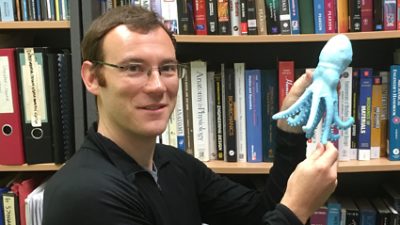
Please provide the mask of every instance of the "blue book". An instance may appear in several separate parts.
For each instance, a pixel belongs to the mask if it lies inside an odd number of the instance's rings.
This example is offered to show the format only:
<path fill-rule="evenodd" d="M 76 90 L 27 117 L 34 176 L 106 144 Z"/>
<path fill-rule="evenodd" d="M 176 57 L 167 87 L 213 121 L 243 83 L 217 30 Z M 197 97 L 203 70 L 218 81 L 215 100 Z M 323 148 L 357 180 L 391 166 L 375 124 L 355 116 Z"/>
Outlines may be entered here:
<path fill-rule="evenodd" d="M 300 0 L 290 0 L 289 6 L 290 8 L 291 27 L 292 34 L 300 34 L 300 24 L 299 9 L 299 5 L 298 1 Z"/>
<path fill-rule="evenodd" d="M 8 192 L 9 190 L 9 188 L 7 187 L 0 187 L 0 225 L 4 225 L 4 221 L 3 206 L 2 194 Z"/>
<path fill-rule="evenodd" d="M 367 198 L 363 197 L 359 198 L 356 198 L 355 201 L 356 205 L 358 206 L 360 215 L 360 225 L 375 225 L 376 219 L 376 215 L 377 213 L 375 209 L 372 205 L 368 200 Z"/>
<path fill-rule="evenodd" d="M 15 21 L 14 13 L 15 9 L 14 0 L 0 0 L 0 21 L 4 21 L 2 22 L 9 21 Z"/>
<path fill-rule="evenodd" d="M 314 5 L 313 3 L 314 9 L 314 25 L 315 33 L 318 34 L 322 34 L 326 33 L 325 16 L 325 8 L 324 1 L 326 0 L 314 0 Z"/>
<path fill-rule="evenodd" d="M 262 153 L 262 128 L 261 93 L 261 70 L 245 70 L 245 91 L 246 97 L 245 101 L 246 111 L 246 136 L 247 145 L 246 143 L 247 151 L 247 162 L 262 162 L 263 158 Z"/>
<path fill-rule="evenodd" d="M 360 75 L 359 82 L 359 94 L 358 117 L 358 145 L 357 160 L 370 160 L 371 146 L 371 142 L 370 138 L 371 132 L 371 108 L 372 98 L 373 72 L 372 68 L 360 68 L 359 75 Z"/>
<path fill-rule="evenodd" d="M 340 225 L 341 219 L 341 205 L 334 196 L 332 196 L 328 199 L 327 204 L 327 225 Z"/>
<path fill-rule="evenodd" d="M 277 121 L 272 119 L 272 116 L 279 111 L 278 106 L 279 93 L 278 86 L 278 77 L 277 70 L 273 69 L 267 70 L 262 70 L 261 83 L 261 94 L 262 104 L 261 108 L 262 114 L 262 138 L 263 160 L 265 162 L 272 162 L 274 158 L 276 134 L 276 127 Z"/>
<path fill-rule="evenodd" d="M 389 124 L 388 139 L 389 140 L 388 155 L 389 160 L 400 160 L 400 98 L 399 94 L 400 84 L 400 65 L 392 65 L 390 68 L 389 91 L 388 89 L 389 103 L 388 109 L 389 115 L 388 120 Z"/>

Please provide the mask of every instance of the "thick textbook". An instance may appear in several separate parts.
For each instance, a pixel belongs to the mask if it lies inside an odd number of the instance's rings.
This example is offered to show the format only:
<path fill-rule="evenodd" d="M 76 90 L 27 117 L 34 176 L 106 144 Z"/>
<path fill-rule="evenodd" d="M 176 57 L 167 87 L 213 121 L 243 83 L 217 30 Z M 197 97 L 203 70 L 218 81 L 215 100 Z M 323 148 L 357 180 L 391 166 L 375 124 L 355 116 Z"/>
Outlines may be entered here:
<path fill-rule="evenodd" d="M 23 140 L 20 110 L 20 101 L 18 91 L 15 56 L 15 49 L 11 48 L 6 49 L 0 49 L 0 125 L 1 129 L 0 136 L 0 164 L 13 165 L 23 164 L 25 161 L 24 157 Z"/>
<path fill-rule="evenodd" d="M 389 160 L 400 160 L 400 99 L 399 93 L 400 85 L 400 65 L 393 65 L 390 67 L 389 92 L 389 108 L 388 106 L 389 116 L 388 121 L 389 125 L 388 138 L 389 142 L 388 151 L 388 156 Z"/>

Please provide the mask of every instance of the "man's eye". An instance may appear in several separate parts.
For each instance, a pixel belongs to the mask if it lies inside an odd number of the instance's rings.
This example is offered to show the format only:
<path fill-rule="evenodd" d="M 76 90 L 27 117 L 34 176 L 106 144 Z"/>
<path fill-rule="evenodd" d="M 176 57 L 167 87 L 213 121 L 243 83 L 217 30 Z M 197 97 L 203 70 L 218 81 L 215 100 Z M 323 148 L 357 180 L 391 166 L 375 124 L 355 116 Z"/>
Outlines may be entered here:
<path fill-rule="evenodd" d="M 163 72 L 176 72 L 177 70 L 177 65 L 173 64 L 167 64 L 169 65 L 164 65 L 160 67 L 160 70 Z"/>
<path fill-rule="evenodd" d="M 139 64 L 130 64 L 126 66 L 127 71 L 130 72 L 134 73 L 143 72 L 143 69 L 141 65 Z"/>

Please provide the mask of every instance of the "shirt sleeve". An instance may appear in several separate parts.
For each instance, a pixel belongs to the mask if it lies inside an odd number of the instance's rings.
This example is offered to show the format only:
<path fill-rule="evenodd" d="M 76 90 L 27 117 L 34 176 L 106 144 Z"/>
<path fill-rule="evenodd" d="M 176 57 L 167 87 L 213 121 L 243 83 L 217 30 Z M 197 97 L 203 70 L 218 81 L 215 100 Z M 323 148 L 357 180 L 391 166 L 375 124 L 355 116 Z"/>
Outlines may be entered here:
<path fill-rule="evenodd" d="M 282 204 L 278 204 L 274 210 L 266 213 L 263 218 L 264 223 L 262 224 L 267 225 L 303 225 L 302 223 L 292 211 L 284 205 Z"/>

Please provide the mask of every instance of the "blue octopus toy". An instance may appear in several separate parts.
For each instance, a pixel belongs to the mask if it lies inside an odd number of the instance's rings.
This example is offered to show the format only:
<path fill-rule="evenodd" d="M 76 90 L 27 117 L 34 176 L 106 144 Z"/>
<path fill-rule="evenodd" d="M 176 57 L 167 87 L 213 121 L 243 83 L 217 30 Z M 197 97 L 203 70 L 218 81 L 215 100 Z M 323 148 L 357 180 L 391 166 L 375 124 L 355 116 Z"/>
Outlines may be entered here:
<path fill-rule="evenodd" d="M 272 119 L 287 119 L 289 126 L 298 126 L 303 125 L 302 128 L 305 133 L 307 138 L 311 138 L 319 122 L 323 119 L 321 141 L 322 144 L 326 144 L 328 140 L 333 141 L 338 139 L 340 135 L 332 133 L 332 129 L 335 127 L 339 129 L 347 129 L 354 123 L 354 119 L 351 117 L 344 121 L 341 120 L 338 114 L 338 98 L 337 89 L 340 76 L 352 61 L 352 48 L 350 40 L 342 33 L 331 38 L 322 49 L 319 58 L 319 62 L 313 73 L 313 80 L 311 84 L 294 104 L 286 110 L 273 115 Z"/>

